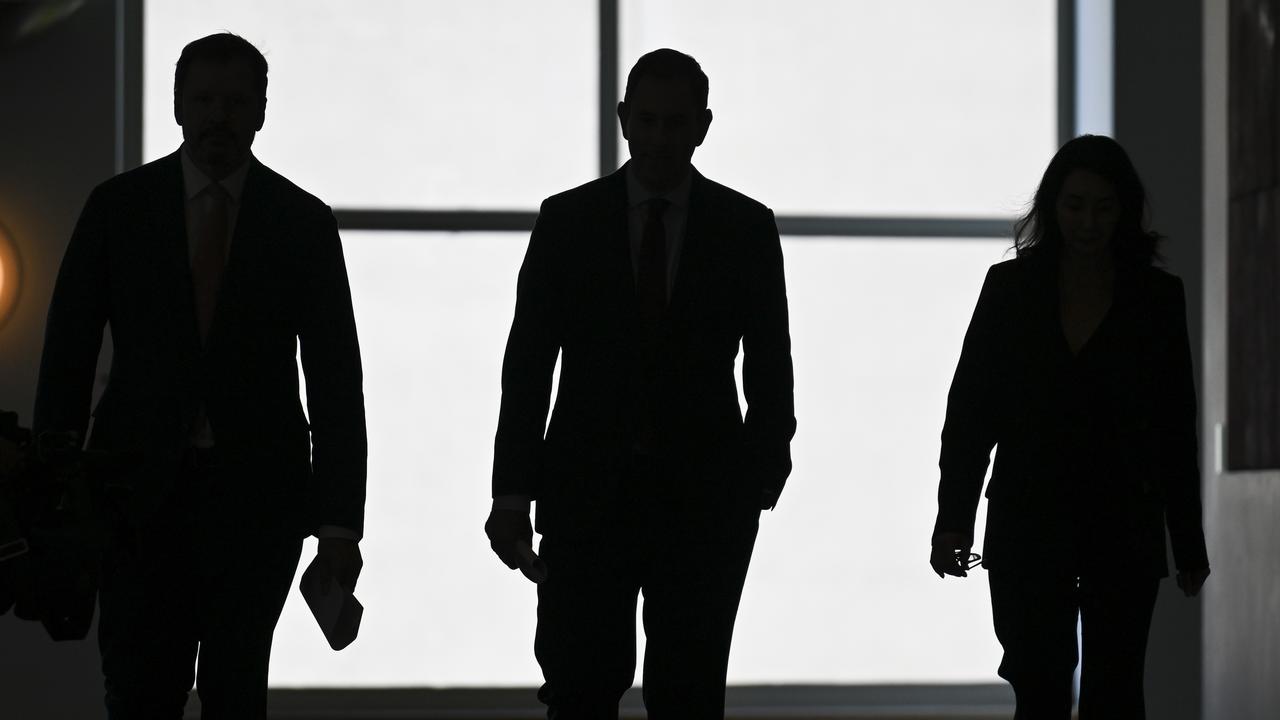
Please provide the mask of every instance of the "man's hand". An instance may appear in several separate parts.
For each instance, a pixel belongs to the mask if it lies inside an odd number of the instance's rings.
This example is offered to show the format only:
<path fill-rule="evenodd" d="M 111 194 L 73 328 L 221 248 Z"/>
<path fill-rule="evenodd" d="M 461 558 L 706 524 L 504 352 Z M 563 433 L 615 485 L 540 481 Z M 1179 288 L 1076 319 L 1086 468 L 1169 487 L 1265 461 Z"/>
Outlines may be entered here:
<path fill-rule="evenodd" d="M 773 510 L 779 500 L 780 494 L 779 490 L 769 489 L 761 489 L 760 510 Z"/>
<path fill-rule="evenodd" d="M 508 509 L 493 508 L 485 525 L 485 531 L 493 551 L 508 568 L 521 570 L 530 580 L 536 583 L 545 578 L 546 569 L 541 561 L 532 550 L 533 529 L 527 512 Z"/>
<path fill-rule="evenodd" d="M 960 577 L 967 577 L 967 571 L 959 558 L 962 556 L 967 558 L 973 542 L 967 537 L 959 533 L 951 532 L 943 532 L 937 534 L 933 539 L 930 560 L 930 565 L 940 578 L 949 575 Z"/>
<path fill-rule="evenodd" d="M 320 538 L 318 542 L 317 559 L 328 573 L 342 587 L 350 592 L 354 592 L 358 578 L 364 565 L 357 541 L 341 538 Z"/>
<path fill-rule="evenodd" d="M 1177 585 L 1183 592 L 1186 597 L 1194 597 L 1198 594 L 1210 573 L 1208 566 L 1204 568 L 1190 571 L 1178 571 L 1176 578 Z"/>

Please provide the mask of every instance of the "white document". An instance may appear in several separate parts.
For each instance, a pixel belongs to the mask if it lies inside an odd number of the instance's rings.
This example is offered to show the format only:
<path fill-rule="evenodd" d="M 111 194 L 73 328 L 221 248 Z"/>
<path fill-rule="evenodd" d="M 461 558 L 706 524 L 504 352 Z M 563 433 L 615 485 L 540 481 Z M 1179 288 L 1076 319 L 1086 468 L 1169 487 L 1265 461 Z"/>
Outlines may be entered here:
<path fill-rule="evenodd" d="M 364 608 L 351 592 L 339 585 L 333 577 L 322 569 L 316 558 L 308 567 L 301 577 L 299 588 L 307 604 L 331 647 L 335 650 L 340 650 L 351 644 L 357 636 Z"/>

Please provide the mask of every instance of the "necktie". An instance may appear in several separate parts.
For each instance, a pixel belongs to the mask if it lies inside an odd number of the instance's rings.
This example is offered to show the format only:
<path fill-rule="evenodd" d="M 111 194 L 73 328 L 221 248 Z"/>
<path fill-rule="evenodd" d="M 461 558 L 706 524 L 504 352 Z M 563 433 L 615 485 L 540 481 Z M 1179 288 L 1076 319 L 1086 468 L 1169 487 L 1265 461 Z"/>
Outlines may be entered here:
<path fill-rule="evenodd" d="M 662 198 L 654 198 L 647 202 L 647 211 L 643 227 L 637 272 L 637 293 L 641 318 L 648 324 L 656 324 L 661 320 L 667 301 L 667 253 L 664 214 L 671 202 Z"/>
<path fill-rule="evenodd" d="M 637 296 L 642 329 L 640 336 L 640 383 L 636 397 L 636 421 L 633 451 L 643 454 L 652 454 L 659 451 L 661 446 L 656 419 L 657 411 L 655 405 L 657 392 L 658 362 L 661 351 L 661 328 L 667 302 L 667 253 L 664 214 L 670 202 L 662 198 L 653 198 L 647 204 L 637 265 Z"/>
<path fill-rule="evenodd" d="M 221 185 L 213 181 L 201 194 L 198 213 L 199 221 L 194 229 L 194 251 L 192 259 L 192 274 L 199 334 L 202 342 L 207 340 L 213 317 L 219 288 L 226 260 L 229 237 L 228 219 L 229 195 Z"/>

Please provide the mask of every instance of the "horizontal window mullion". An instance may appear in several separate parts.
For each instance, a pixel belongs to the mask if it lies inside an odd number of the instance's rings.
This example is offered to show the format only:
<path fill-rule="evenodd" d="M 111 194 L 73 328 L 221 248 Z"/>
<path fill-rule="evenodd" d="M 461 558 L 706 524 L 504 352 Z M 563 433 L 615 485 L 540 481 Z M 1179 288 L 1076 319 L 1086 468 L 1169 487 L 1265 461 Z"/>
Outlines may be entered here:
<path fill-rule="evenodd" d="M 465 211 L 334 209 L 334 214 L 341 228 L 349 230 L 447 231 L 466 232 L 486 232 L 531 231 L 538 213 L 534 211 L 505 211 L 501 210 Z"/>
<path fill-rule="evenodd" d="M 966 238 L 996 238 L 1010 235 L 1013 222 L 1011 218 L 931 218 L 848 216 L 814 216 L 778 215 L 776 220 L 780 234 L 787 236 L 838 236 L 861 237 Z"/>
<path fill-rule="evenodd" d="M 776 219 L 780 233 L 785 236 L 963 238 L 1005 237 L 1011 233 L 1012 220 L 1008 218 L 937 218 L 779 215 Z M 335 214 L 341 228 L 351 230 L 380 230 L 470 232 L 526 232 L 532 229 L 537 216 L 537 212 L 495 210 L 443 211 L 336 209 Z"/>

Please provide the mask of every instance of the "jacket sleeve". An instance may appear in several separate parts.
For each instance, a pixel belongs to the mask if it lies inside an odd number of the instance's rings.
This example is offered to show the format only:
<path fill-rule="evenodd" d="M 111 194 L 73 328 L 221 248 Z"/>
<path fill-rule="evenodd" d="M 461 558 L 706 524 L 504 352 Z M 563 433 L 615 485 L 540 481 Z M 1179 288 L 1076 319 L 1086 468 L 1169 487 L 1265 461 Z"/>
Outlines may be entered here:
<path fill-rule="evenodd" d="M 776 495 L 780 493 L 792 469 L 790 442 L 796 430 L 793 391 L 794 381 L 783 258 L 779 236 L 772 212 L 765 209 L 765 214 L 756 227 L 757 236 L 748 291 L 750 301 L 743 336 L 743 392 L 747 407 L 744 423 L 745 434 L 754 470 L 760 473 L 763 489 Z"/>
<path fill-rule="evenodd" d="M 319 522 L 352 530 L 363 536 L 364 507 L 367 471 L 367 435 L 362 384 L 362 367 L 349 283 L 336 222 L 326 207 L 312 232 L 314 242 L 306 277 L 306 286 L 299 337 L 301 361 L 306 380 L 307 404 L 311 429 L 313 482 L 317 492 Z"/>
<path fill-rule="evenodd" d="M 48 313 L 33 418 L 34 433 L 76 431 L 83 442 L 88 423 L 96 365 L 110 308 L 107 242 L 109 209 L 100 187 L 90 195 L 74 230 L 61 264 Z"/>
<path fill-rule="evenodd" d="M 553 256 L 562 231 L 558 228 L 554 212 L 544 203 L 535 224 L 517 282 L 515 311 L 504 355 L 501 379 L 501 401 L 495 441 L 492 486 L 492 496 L 519 495 L 536 499 L 539 495 L 539 483 L 544 438 L 551 393 L 553 372 L 560 344 L 555 322 L 559 303 Z"/>
<path fill-rule="evenodd" d="M 1001 306 L 1006 291 L 1000 287 L 1000 279 L 994 267 L 987 274 L 963 343 L 960 357 L 949 392 L 941 442 L 938 510 L 934 533 L 955 532 L 972 539 L 977 508 L 991 452 L 997 441 L 996 394 L 999 389 L 998 368 Z"/>
<path fill-rule="evenodd" d="M 1160 308 L 1162 342 L 1158 346 L 1154 363 L 1158 371 L 1155 379 L 1156 407 L 1152 416 L 1159 441 L 1154 450 L 1159 461 L 1166 464 L 1160 470 L 1166 501 L 1165 511 L 1175 563 L 1179 570 L 1198 570 L 1209 566 L 1203 529 L 1198 454 L 1196 395 L 1185 311 L 1185 293 L 1180 279 L 1171 277 L 1171 290 L 1164 299 L 1166 307 Z"/>

